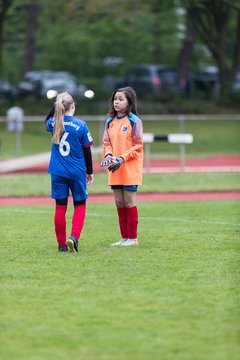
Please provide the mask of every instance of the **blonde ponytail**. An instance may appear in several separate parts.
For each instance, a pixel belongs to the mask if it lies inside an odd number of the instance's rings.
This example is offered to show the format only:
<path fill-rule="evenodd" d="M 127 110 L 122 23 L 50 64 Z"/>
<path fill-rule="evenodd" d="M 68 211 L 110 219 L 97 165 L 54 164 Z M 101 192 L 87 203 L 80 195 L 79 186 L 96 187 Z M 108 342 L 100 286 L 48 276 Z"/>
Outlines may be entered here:
<path fill-rule="evenodd" d="M 71 95 L 70 95 L 66 92 L 65 92 L 58 95 L 55 104 L 54 123 L 55 121 L 54 130 L 52 141 L 55 144 L 59 144 L 62 136 L 65 130 L 64 123 L 64 117 L 65 113 L 69 110 L 71 105 L 74 101 Z"/>

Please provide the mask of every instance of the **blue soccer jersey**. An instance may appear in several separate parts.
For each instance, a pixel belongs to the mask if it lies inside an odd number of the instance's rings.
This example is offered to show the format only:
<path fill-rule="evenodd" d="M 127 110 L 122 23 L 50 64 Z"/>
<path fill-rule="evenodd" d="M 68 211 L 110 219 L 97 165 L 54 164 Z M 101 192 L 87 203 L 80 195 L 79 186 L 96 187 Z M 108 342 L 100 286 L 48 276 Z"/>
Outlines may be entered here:
<path fill-rule="evenodd" d="M 64 125 L 65 131 L 60 140 L 60 144 L 52 144 L 50 163 L 49 162 L 48 172 L 52 174 L 72 179 L 77 178 L 82 180 L 85 185 L 86 181 L 86 168 L 83 151 L 83 148 L 90 146 L 94 143 L 87 125 L 83 120 L 78 119 L 73 116 L 64 116 Z M 46 123 L 46 128 L 53 136 L 54 126 L 54 118 L 49 118 Z"/>

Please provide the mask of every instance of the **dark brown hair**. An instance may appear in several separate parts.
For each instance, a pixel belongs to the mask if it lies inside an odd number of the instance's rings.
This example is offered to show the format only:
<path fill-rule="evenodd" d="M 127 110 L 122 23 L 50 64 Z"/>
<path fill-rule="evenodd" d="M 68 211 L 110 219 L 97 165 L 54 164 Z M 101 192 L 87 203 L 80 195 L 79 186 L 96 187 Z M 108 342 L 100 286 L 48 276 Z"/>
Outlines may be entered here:
<path fill-rule="evenodd" d="M 114 108 L 114 104 L 113 106 L 115 94 L 118 92 L 123 92 L 125 95 L 127 99 L 128 103 L 128 107 L 126 113 L 127 115 L 131 113 L 131 112 L 137 115 L 138 115 L 137 108 L 137 99 L 136 94 L 133 88 L 129 87 L 125 87 L 123 88 L 119 88 L 113 91 L 113 92 L 110 99 L 109 104 L 108 116 L 116 116 L 117 114 L 116 110 Z"/>

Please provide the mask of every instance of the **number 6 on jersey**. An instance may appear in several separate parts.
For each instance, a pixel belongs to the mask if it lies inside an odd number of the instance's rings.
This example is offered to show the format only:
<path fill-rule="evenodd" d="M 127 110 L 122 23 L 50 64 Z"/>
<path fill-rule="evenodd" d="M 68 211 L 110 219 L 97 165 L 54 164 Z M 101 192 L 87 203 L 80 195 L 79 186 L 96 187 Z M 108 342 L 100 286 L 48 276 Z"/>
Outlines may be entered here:
<path fill-rule="evenodd" d="M 70 146 L 69 142 L 66 141 L 67 136 L 68 138 L 69 133 L 67 132 L 65 132 L 62 137 L 59 145 L 59 150 L 62 156 L 68 156 L 70 152 Z"/>

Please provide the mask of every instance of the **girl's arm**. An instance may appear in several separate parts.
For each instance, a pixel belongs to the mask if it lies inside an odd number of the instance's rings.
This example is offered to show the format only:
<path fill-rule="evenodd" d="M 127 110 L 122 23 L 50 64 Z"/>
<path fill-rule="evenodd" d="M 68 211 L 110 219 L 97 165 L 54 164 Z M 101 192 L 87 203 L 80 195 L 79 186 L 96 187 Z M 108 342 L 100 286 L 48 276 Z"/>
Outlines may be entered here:
<path fill-rule="evenodd" d="M 135 159 L 139 157 L 140 153 L 141 155 L 143 151 L 143 130 L 142 121 L 139 119 L 138 121 L 134 122 L 132 129 L 132 145 L 129 150 L 125 151 L 121 156 L 124 160 L 125 161 L 127 161 L 131 159 Z"/>
<path fill-rule="evenodd" d="M 50 118 L 54 116 L 55 110 L 55 106 L 53 106 L 49 112 L 45 120 L 45 125 L 46 123 L 49 119 Z"/>
<path fill-rule="evenodd" d="M 92 157 L 91 149 L 89 145 L 88 147 L 84 147 L 83 150 L 84 157 L 86 166 L 86 173 L 89 175 L 93 174 Z"/>
<path fill-rule="evenodd" d="M 112 156 L 113 150 L 112 151 L 112 146 L 109 136 L 108 131 L 108 127 L 106 123 L 105 128 L 102 142 L 103 148 L 103 156 L 106 157 L 108 155 Z"/>

